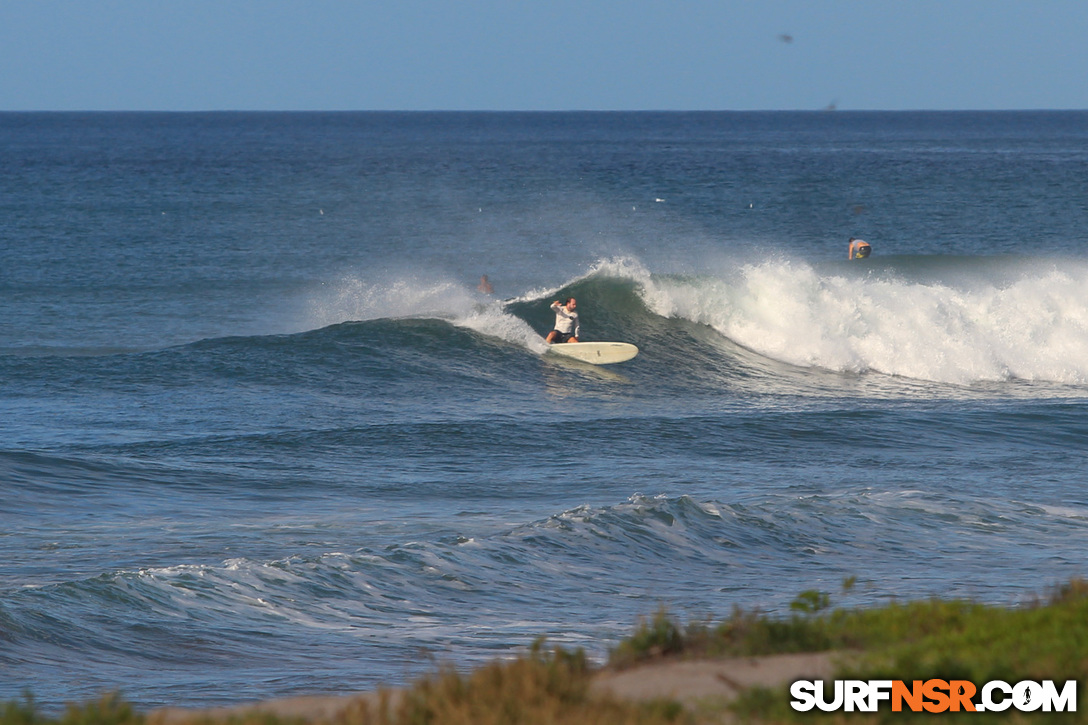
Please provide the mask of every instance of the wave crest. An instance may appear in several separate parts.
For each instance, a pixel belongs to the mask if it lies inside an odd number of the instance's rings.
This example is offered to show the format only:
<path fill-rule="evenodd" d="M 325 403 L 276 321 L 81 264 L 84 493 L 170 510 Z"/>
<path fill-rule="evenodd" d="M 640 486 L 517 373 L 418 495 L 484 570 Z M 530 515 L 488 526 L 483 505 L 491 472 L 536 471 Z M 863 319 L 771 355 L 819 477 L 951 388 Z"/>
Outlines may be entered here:
<path fill-rule="evenodd" d="M 1050 270 L 1026 269 L 1011 278 L 991 275 L 957 284 L 931 279 L 908 279 L 893 268 L 886 274 L 859 274 L 853 270 L 823 271 L 805 263 L 787 262 L 745 265 L 725 276 L 692 279 L 654 278 L 643 298 L 656 314 L 708 325 L 733 342 L 772 359 L 798 366 L 854 373 L 873 372 L 932 381 L 957 384 L 1015 379 L 1077 384 L 1088 382 L 1088 269 L 1078 266 Z"/>
<path fill-rule="evenodd" d="M 724 264 L 696 275 L 657 274 L 632 257 L 605 258 L 558 288 L 537 289 L 503 302 L 479 294 L 463 283 L 401 279 L 375 285 L 351 278 L 332 286 L 312 303 L 311 321 L 320 327 L 355 320 L 433 318 L 540 353 L 546 349 L 540 335 L 552 324 L 548 301 L 569 294 L 579 297 L 589 339 L 623 339 L 644 347 L 644 364 L 657 351 L 661 360 L 707 360 L 707 354 L 745 366 L 762 365 L 745 357 L 749 351 L 765 361 L 846 374 L 878 373 L 907 379 L 958 385 L 1013 380 L 1078 385 L 1088 384 L 1088 264 L 1058 264 L 1022 259 L 929 257 L 884 258 L 879 264 L 833 263 L 818 265 L 784 258 L 744 264 Z M 721 344 L 704 345 L 715 332 Z"/>
<path fill-rule="evenodd" d="M 416 278 L 399 278 L 375 284 L 358 278 L 346 278 L 328 286 L 324 292 L 310 301 L 309 322 L 310 327 L 325 327 L 349 321 L 369 321 L 381 319 L 440 319 L 457 326 L 523 346 L 542 353 L 547 348 L 541 337 L 524 321 L 506 312 L 502 302 L 480 294 L 463 284 L 444 280 L 424 280 Z"/>

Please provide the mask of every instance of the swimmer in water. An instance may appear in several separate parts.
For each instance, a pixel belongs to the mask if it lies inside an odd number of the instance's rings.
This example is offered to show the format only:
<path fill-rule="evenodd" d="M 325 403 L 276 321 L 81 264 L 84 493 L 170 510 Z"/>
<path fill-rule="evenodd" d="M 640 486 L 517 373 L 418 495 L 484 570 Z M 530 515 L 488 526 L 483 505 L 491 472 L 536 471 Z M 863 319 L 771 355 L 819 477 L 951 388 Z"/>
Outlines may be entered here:
<path fill-rule="evenodd" d="M 848 259 L 863 259 L 870 256 L 872 249 L 870 244 L 863 240 L 852 237 L 849 240 L 849 246 Z"/>

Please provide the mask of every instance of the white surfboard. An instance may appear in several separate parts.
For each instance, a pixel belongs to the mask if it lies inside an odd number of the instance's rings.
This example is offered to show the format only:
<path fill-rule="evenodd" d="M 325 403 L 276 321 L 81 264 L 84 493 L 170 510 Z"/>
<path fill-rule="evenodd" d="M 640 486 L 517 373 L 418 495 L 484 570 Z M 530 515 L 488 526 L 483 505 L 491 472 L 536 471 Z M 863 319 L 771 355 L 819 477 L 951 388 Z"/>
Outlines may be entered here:
<path fill-rule="evenodd" d="M 577 343 L 558 343 L 550 345 L 548 353 L 573 358 L 585 362 L 598 365 L 619 363 L 632 359 L 639 353 L 638 348 L 633 344 L 618 342 L 579 342 Z"/>

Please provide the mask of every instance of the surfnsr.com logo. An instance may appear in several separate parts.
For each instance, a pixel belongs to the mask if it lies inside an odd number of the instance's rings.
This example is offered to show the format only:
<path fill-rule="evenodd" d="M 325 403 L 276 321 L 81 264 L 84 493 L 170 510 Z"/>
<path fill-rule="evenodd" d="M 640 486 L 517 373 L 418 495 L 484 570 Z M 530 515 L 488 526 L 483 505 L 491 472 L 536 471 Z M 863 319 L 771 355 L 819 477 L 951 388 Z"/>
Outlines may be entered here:
<path fill-rule="evenodd" d="M 1023 681 L 1013 684 L 998 680 L 988 682 L 980 688 L 970 681 L 930 679 L 907 682 L 900 680 L 835 680 L 832 692 L 825 692 L 824 681 L 798 680 L 790 688 L 791 706 L 795 711 L 808 712 L 816 708 L 822 711 L 874 712 L 889 704 L 892 712 L 902 711 L 939 713 L 948 712 L 1003 712 L 1011 707 L 1022 712 L 1076 712 L 1077 681 L 1068 679 L 1060 688 L 1053 680 Z"/>

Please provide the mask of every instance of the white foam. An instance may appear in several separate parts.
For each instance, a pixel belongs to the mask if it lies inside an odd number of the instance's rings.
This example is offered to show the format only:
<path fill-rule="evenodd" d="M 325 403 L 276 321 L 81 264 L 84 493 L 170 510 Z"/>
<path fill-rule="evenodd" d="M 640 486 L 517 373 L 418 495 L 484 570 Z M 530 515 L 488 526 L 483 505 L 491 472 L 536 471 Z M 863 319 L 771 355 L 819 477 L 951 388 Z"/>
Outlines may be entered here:
<path fill-rule="evenodd" d="M 644 286 L 643 297 L 653 312 L 709 325 L 734 342 L 771 358 L 792 364 L 846 372 L 872 371 L 918 379 L 954 383 L 1016 379 L 1077 384 L 1088 383 L 1088 269 L 1077 267 L 1025 270 L 1017 280 L 975 284 L 971 289 L 886 278 L 822 274 L 807 264 L 785 261 L 743 265 L 732 273 L 692 280 L 655 279 Z"/>

